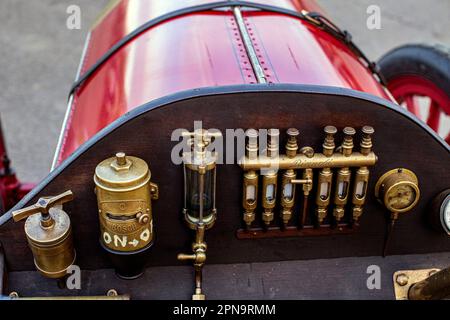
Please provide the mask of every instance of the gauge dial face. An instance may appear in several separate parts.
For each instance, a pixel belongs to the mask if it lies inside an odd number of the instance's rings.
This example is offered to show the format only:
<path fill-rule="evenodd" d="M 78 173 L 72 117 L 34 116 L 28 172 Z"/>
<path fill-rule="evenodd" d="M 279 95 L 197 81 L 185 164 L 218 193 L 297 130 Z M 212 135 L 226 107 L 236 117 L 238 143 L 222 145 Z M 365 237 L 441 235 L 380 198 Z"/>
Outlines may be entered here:
<path fill-rule="evenodd" d="M 441 213 L 440 211 L 441 218 L 441 222 L 444 229 L 450 236 L 450 193 L 444 200 L 441 207 Z"/>
<path fill-rule="evenodd" d="M 415 203 L 417 196 L 416 191 L 410 184 L 407 183 L 403 184 L 399 184 L 394 186 L 387 191 L 385 198 L 386 199 L 385 203 L 388 209 L 394 212 L 405 211 Z"/>

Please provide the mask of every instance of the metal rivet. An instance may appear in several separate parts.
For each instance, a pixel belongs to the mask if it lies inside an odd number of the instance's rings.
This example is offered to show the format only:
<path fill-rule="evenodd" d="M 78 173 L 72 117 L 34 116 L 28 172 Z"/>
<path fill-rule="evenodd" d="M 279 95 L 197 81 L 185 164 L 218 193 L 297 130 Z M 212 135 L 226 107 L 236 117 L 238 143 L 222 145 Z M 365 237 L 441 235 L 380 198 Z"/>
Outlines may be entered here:
<path fill-rule="evenodd" d="M 409 278 L 406 274 L 402 273 L 398 275 L 397 275 L 396 279 L 396 283 L 401 286 L 404 286 L 408 284 Z"/>

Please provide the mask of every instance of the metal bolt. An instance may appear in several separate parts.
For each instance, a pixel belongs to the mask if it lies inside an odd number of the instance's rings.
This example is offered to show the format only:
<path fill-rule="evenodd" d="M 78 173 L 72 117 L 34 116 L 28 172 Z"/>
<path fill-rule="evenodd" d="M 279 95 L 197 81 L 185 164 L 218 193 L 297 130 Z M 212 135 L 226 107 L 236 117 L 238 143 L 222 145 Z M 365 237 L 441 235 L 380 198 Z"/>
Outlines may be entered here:
<path fill-rule="evenodd" d="M 106 295 L 109 297 L 118 296 L 118 292 L 114 289 L 110 289 L 110 291 L 109 289 Z"/>
<path fill-rule="evenodd" d="M 398 275 L 397 275 L 396 279 L 396 283 L 401 286 L 404 286 L 408 284 L 409 278 L 406 274 L 402 273 Z"/>

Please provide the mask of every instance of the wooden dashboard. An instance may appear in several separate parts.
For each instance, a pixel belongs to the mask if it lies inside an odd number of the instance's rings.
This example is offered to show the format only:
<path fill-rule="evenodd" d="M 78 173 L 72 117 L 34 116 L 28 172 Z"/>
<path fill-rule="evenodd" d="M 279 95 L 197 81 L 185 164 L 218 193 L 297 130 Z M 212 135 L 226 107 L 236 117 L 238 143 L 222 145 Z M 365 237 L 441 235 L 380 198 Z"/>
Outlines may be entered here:
<path fill-rule="evenodd" d="M 183 203 L 183 166 L 171 163 L 171 150 L 178 141 L 171 141 L 171 133 L 178 128 L 192 129 L 195 121 L 202 120 L 204 128 L 217 128 L 223 132 L 227 129 L 270 128 L 281 129 L 281 142 L 285 140 L 285 130 L 292 127 L 300 129 L 300 146 L 311 145 L 317 152 L 321 151 L 323 139 L 323 128 L 328 125 L 336 126 L 340 130 L 349 125 L 358 129 L 366 125 L 374 127 L 373 146 L 379 161 L 371 169 L 368 196 L 358 230 L 345 234 L 337 233 L 311 237 L 285 237 L 250 239 L 238 239 L 237 231 L 243 227 L 242 208 L 242 169 L 237 165 L 217 165 L 217 220 L 214 227 L 206 233 L 208 248 L 208 264 L 223 264 L 372 256 L 381 256 L 389 212 L 375 199 L 374 190 L 378 178 L 393 168 L 406 168 L 417 174 L 421 195 L 419 203 L 412 211 L 399 219 L 391 241 L 389 253 L 393 255 L 415 254 L 437 252 L 450 252 L 450 239 L 447 234 L 435 230 L 427 223 L 428 207 L 435 196 L 450 187 L 450 147 L 427 127 L 405 111 L 389 102 L 361 92 L 329 87 L 279 84 L 207 88 L 184 92 L 154 101 L 135 109 L 106 128 L 85 144 L 56 169 L 13 209 L 19 209 L 36 202 L 39 197 L 57 194 L 71 189 L 76 199 L 65 207 L 72 221 L 78 265 L 83 269 L 110 268 L 110 263 L 99 243 L 99 225 L 93 175 L 98 163 L 120 151 L 143 159 L 149 164 L 153 181 L 159 185 L 159 200 L 153 203 L 154 226 L 156 241 L 147 259 L 147 266 L 173 266 L 180 265 L 176 254 L 189 250 L 193 233 L 185 226 L 182 215 Z M 11 271 L 34 270 L 33 260 L 23 232 L 23 223 L 7 221 L 11 213 L 1 217 L 0 238 L 5 250 L 8 267 Z"/>

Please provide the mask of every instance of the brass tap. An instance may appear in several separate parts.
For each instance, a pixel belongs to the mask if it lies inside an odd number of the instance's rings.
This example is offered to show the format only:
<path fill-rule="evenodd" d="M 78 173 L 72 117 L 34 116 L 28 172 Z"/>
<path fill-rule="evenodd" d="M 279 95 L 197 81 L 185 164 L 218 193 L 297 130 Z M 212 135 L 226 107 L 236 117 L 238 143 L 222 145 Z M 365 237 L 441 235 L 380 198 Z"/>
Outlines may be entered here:
<path fill-rule="evenodd" d="M 205 300 L 206 296 L 202 292 L 202 269 L 206 261 L 206 255 L 207 245 L 204 239 L 205 233 L 205 225 L 199 225 L 196 230 L 196 237 L 195 241 L 192 245 L 193 254 L 184 254 L 182 253 L 178 254 L 177 259 L 181 261 L 193 261 L 194 268 L 195 272 L 195 292 L 192 297 L 192 300 Z"/>

